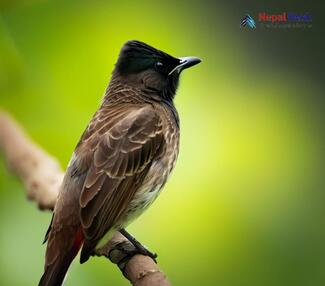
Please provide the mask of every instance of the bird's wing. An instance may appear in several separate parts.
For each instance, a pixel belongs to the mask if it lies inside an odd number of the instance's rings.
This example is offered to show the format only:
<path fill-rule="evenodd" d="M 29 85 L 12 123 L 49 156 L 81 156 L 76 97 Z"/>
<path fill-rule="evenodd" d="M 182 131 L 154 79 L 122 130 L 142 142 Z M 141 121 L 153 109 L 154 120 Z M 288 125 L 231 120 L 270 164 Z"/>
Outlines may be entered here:
<path fill-rule="evenodd" d="M 121 119 L 101 136 L 95 148 L 92 152 L 93 156 L 80 197 L 81 217 L 82 226 L 84 230 L 86 242 L 94 247 L 104 234 L 122 218 L 129 204 L 138 188 L 142 183 L 145 176 L 153 160 L 161 154 L 164 140 L 161 120 L 154 109 L 146 107 L 137 110 L 133 110 L 130 114 Z"/>

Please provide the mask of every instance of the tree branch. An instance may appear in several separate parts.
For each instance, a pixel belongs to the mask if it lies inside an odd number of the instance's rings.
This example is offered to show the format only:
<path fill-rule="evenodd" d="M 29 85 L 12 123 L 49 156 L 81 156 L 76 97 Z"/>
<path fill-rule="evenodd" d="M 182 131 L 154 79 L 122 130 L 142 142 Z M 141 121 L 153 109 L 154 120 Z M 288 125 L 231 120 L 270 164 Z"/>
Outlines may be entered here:
<path fill-rule="evenodd" d="M 59 190 L 64 174 L 57 160 L 39 147 L 27 136 L 19 125 L 6 113 L 0 111 L 0 149 L 4 153 L 9 169 L 20 178 L 24 185 L 28 199 L 35 201 L 42 210 L 53 210 Z M 114 236 L 103 248 L 96 252 L 95 256 L 104 256 L 110 259 L 113 263 L 117 264 L 124 275 L 133 285 L 140 286 L 171 286 L 171 284 L 160 270 L 158 266 L 150 257 L 137 254 L 130 257 L 130 253 L 136 253 L 134 246 L 121 234 L 118 231 Z"/>

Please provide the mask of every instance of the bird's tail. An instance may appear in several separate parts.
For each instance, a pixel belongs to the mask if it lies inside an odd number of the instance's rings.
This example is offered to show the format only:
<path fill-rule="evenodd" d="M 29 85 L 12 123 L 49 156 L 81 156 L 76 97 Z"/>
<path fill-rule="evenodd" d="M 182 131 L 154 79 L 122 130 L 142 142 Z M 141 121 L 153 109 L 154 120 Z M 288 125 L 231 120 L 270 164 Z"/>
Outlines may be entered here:
<path fill-rule="evenodd" d="M 82 231 L 81 231 L 76 234 L 75 239 L 73 243 L 70 248 L 66 249 L 57 249 L 55 248 L 58 237 L 57 236 L 55 240 L 54 245 L 51 245 L 51 236 L 49 239 L 46 256 L 46 260 L 45 269 L 43 274 L 39 282 L 38 286 L 61 286 L 63 282 L 69 267 L 71 263 L 77 254 L 83 242 L 83 238 Z"/>
<path fill-rule="evenodd" d="M 71 259 L 68 258 L 60 260 L 57 260 L 52 264 L 46 267 L 46 268 L 43 275 L 42 276 L 38 285 L 41 286 L 58 286 L 62 285 L 63 282 L 69 267 L 74 257 L 69 258 Z"/>

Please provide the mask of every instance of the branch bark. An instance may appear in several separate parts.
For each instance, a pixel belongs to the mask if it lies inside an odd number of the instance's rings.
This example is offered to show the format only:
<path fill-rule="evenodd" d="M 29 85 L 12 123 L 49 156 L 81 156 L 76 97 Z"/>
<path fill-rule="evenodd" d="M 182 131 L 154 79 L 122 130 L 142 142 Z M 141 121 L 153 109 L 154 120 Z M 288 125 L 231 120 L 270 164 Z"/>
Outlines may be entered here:
<path fill-rule="evenodd" d="M 64 174 L 57 160 L 39 147 L 27 136 L 19 125 L 9 114 L 0 111 L 0 149 L 4 154 L 10 170 L 20 178 L 24 185 L 27 198 L 36 202 L 41 210 L 53 210 L 59 190 Z M 136 251 L 134 247 L 124 236 L 117 232 L 111 240 L 103 248 L 96 252 L 95 256 L 104 256 L 110 259 L 110 261 L 118 265 L 124 276 L 130 281 L 132 285 L 141 286 L 172 286 L 153 259 L 147 256 L 137 254 L 129 258 L 129 254 Z"/>

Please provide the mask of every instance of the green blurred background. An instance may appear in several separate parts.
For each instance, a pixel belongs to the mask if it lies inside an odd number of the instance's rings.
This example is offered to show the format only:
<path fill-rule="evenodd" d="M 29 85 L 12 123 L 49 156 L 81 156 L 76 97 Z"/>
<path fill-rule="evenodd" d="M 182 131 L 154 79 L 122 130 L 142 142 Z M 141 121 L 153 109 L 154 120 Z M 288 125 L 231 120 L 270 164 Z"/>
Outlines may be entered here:
<path fill-rule="evenodd" d="M 174 285 L 224 285 L 228 286 L 261 285 L 325 285 L 324 131 L 324 33 L 321 21 L 323 7 L 311 3 L 259 1 L 210 2 L 206 1 L 74 1 L 8 0 L 0 2 L 0 107 L 11 112 L 37 143 L 60 160 L 61 164 L 65 167 L 82 132 L 99 104 L 122 44 L 129 39 L 139 39 L 176 56 L 200 56 L 204 62 L 183 73 L 176 101 L 181 120 L 181 144 L 179 161 L 173 174 L 163 193 L 151 209 L 128 228 L 141 241 L 159 254 L 158 262 Z M 45 248 L 41 245 L 51 214 L 38 211 L 35 204 L 26 201 L 21 183 L 7 171 L 3 158 L 0 162 L 0 285 L 36 285 L 42 272 Z M 94 258 L 84 265 L 73 262 L 66 285 L 128 285 L 116 267 L 102 258 Z M 239 27 L 240 20 L 247 12 L 253 16 L 264 11 L 275 14 L 285 11 L 312 12 L 313 26 L 307 29 L 243 29 Z"/>

